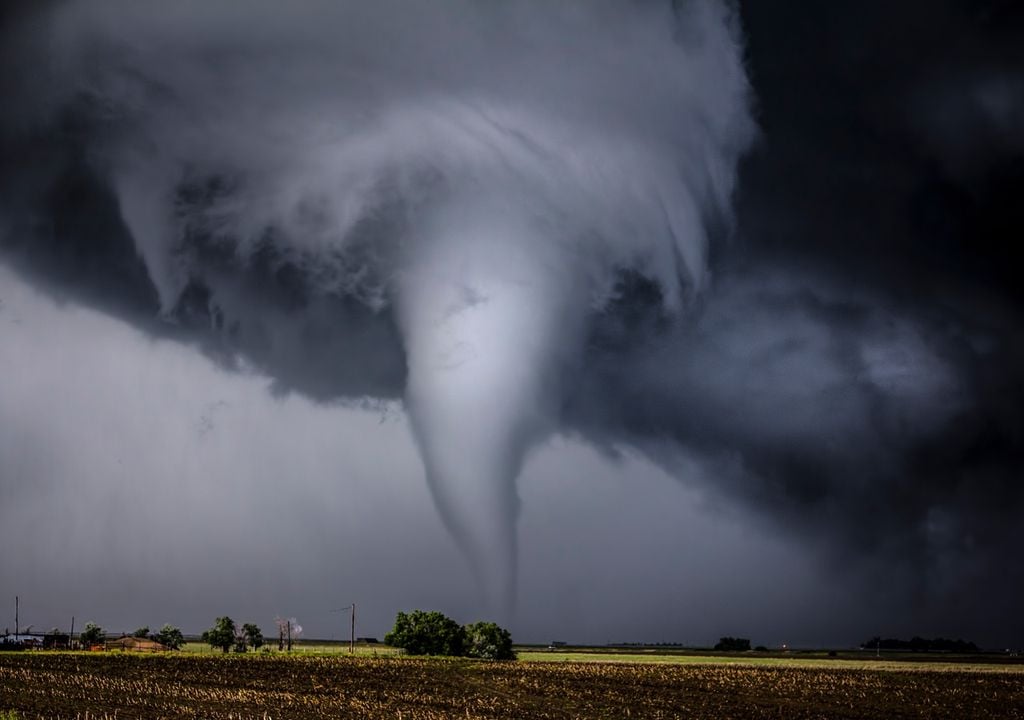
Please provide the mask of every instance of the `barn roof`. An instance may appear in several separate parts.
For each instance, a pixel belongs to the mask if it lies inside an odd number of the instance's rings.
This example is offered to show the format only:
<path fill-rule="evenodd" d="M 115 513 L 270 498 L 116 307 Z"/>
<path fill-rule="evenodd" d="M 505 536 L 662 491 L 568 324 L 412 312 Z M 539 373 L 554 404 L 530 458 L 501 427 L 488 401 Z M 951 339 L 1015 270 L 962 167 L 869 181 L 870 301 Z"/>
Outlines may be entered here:
<path fill-rule="evenodd" d="M 169 649 L 161 643 L 145 638 L 139 638 L 126 636 L 113 640 L 108 640 L 105 645 L 111 649 L 118 649 L 142 651 L 155 652 L 161 652 Z"/>

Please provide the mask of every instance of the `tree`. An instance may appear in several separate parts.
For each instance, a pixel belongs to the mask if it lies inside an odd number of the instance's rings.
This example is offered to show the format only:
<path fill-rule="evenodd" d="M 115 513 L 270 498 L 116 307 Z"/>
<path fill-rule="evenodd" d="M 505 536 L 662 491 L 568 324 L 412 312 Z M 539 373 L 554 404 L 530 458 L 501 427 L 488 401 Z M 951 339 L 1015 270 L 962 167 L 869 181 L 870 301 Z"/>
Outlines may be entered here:
<path fill-rule="evenodd" d="M 391 646 L 403 648 L 409 653 L 415 655 L 436 655 L 459 656 L 464 654 L 466 639 L 465 631 L 458 623 L 439 612 L 415 610 L 410 613 L 398 612 L 393 630 L 385 635 L 384 642 Z"/>
<path fill-rule="evenodd" d="M 185 641 L 182 633 L 180 629 L 169 624 L 165 624 L 158 633 L 153 636 L 153 639 L 168 648 L 173 650 L 177 650 L 181 648 Z"/>
<path fill-rule="evenodd" d="M 102 643 L 104 638 L 104 630 L 98 625 L 89 621 L 80 635 L 80 643 L 83 648 L 88 648 Z"/>
<path fill-rule="evenodd" d="M 466 641 L 466 654 L 471 657 L 495 660 L 514 660 L 516 656 L 512 648 L 512 639 L 509 631 L 500 627 L 495 623 L 482 621 L 468 625 L 464 628 Z"/>
<path fill-rule="evenodd" d="M 149 626 L 142 626 L 134 631 L 132 637 L 137 638 L 146 638 L 149 634 Z"/>
<path fill-rule="evenodd" d="M 247 623 L 243 625 L 242 630 L 245 638 L 248 643 L 254 650 L 258 650 L 264 643 L 264 638 L 260 629 L 255 623 Z"/>
<path fill-rule="evenodd" d="M 297 638 L 301 635 L 303 628 L 294 617 L 290 618 L 285 618 L 277 617 L 276 621 L 279 636 L 278 651 L 284 651 L 287 641 L 287 650 L 291 652 L 293 638 Z"/>
<path fill-rule="evenodd" d="M 236 628 L 234 621 L 229 616 L 224 616 L 216 619 L 213 627 L 202 634 L 202 642 L 209 644 L 213 648 L 219 648 L 226 654 L 235 642 Z"/>
<path fill-rule="evenodd" d="M 750 640 L 744 638 L 722 637 L 713 649 L 719 651 L 748 651 L 751 649 Z"/>
<path fill-rule="evenodd" d="M 233 643 L 233 651 L 237 653 L 243 653 L 247 652 L 248 648 L 246 635 L 241 628 L 236 628 Z"/>

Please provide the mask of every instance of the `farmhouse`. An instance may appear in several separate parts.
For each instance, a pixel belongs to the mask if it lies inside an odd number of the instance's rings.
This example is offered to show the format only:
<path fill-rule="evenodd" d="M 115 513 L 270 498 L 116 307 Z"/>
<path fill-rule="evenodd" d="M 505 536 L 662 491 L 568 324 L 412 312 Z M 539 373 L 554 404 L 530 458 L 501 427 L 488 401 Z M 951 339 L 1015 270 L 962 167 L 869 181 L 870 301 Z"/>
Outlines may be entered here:
<path fill-rule="evenodd" d="M 107 640 L 104 647 L 108 650 L 117 650 L 143 652 L 164 652 L 170 649 L 158 642 L 145 638 L 139 638 L 126 636 L 113 640 Z"/>

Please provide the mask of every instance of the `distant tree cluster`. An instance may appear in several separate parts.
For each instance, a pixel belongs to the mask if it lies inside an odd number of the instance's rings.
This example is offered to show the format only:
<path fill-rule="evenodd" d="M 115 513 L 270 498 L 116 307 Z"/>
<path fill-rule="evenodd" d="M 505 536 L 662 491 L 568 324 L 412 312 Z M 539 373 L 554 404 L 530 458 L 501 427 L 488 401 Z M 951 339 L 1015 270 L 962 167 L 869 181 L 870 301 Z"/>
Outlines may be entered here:
<path fill-rule="evenodd" d="M 82 648 L 88 648 L 103 643 L 105 636 L 103 629 L 97 623 L 88 622 L 79 637 Z"/>
<path fill-rule="evenodd" d="M 203 632 L 201 638 L 202 642 L 208 644 L 214 649 L 221 649 L 225 654 L 230 650 L 235 641 L 236 628 L 235 623 L 231 618 L 226 616 L 216 618 L 214 626 Z"/>
<path fill-rule="evenodd" d="M 916 636 L 908 640 L 889 638 L 883 639 L 876 636 L 861 646 L 866 649 L 877 649 L 917 652 L 945 652 L 967 654 L 980 652 L 979 647 L 973 642 L 956 639 L 937 638 L 931 639 Z"/>
<path fill-rule="evenodd" d="M 389 645 L 402 648 L 414 655 L 462 656 L 496 660 L 510 660 L 515 658 L 510 633 L 493 622 L 478 622 L 463 626 L 439 612 L 416 610 L 409 613 L 399 612 L 393 629 L 385 635 L 384 642 Z"/>
<path fill-rule="evenodd" d="M 255 650 L 263 646 L 264 638 L 259 627 L 253 623 L 245 623 L 239 628 L 230 616 L 217 617 L 213 626 L 202 634 L 201 640 L 215 649 L 219 649 L 226 653 L 230 650 L 240 653 L 246 652 L 250 647 Z"/>
<path fill-rule="evenodd" d="M 721 637 L 718 643 L 714 646 L 714 650 L 719 651 L 749 651 L 751 648 L 750 640 L 745 638 L 725 637 Z"/>
<path fill-rule="evenodd" d="M 172 650 L 177 650 L 181 648 L 185 642 L 183 634 L 180 629 L 169 624 L 165 624 L 160 631 L 151 636 L 151 639 L 159 643 Z"/>

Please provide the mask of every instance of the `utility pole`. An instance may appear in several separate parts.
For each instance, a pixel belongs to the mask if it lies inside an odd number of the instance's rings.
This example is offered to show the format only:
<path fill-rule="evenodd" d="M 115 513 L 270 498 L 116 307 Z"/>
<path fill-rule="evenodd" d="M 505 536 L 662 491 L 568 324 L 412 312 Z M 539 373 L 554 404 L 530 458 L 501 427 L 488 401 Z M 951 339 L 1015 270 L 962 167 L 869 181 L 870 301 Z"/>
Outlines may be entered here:
<path fill-rule="evenodd" d="M 68 649 L 70 650 L 74 649 L 74 632 L 75 618 L 76 617 L 72 616 L 71 621 L 71 627 L 69 635 Z"/>
<path fill-rule="evenodd" d="M 356 604 L 354 601 L 351 605 L 328 611 L 331 613 L 350 611 L 350 654 L 354 654 L 355 632 L 355 624 Z"/>
<path fill-rule="evenodd" d="M 20 599 L 17 595 L 16 597 L 16 634 L 15 632 L 16 639 L 20 634 L 19 615 Z"/>

